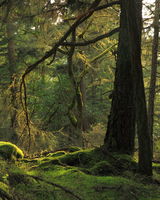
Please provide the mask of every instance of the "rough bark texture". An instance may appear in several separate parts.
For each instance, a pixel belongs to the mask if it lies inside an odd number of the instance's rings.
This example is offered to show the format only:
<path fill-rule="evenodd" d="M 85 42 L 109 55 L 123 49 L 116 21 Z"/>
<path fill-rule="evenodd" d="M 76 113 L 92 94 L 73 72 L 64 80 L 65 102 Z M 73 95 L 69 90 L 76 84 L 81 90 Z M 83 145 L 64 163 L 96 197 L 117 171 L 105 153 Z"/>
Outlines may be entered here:
<path fill-rule="evenodd" d="M 142 0 L 121 0 L 121 6 L 120 29 L 119 42 L 117 62 L 115 79 L 113 96 L 110 116 L 109 117 L 107 133 L 105 139 L 104 143 L 104 147 L 115 151 L 132 154 L 134 147 L 135 125 L 135 120 L 137 123 L 137 131 L 139 143 L 139 169 L 140 173 L 147 175 L 152 175 L 152 161 L 151 140 L 150 135 L 148 129 L 148 124 L 146 104 L 144 88 L 142 67 L 141 62 L 141 40 L 142 18 Z"/>
<path fill-rule="evenodd" d="M 149 130 L 152 140 L 152 144 L 153 142 L 153 132 L 154 114 L 154 108 L 155 94 L 156 84 L 157 66 L 158 51 L 159 33 L 159 26 L 160 14 L 159 16 L 160 10 L 160 0 L 156 0 L 155 5 L 155 13 L 153 25 L 154 27 L 154 32 L 152 46 L 152 57 L 151 70 L 150 87 L 149 92 L 148 109 L 148 120 Z"/>
<path fill-rule="evenodd" d="M 132 65 L 134 81 L 134 85 L 136 110 L 136 114 L 137 130 L 139 145 L 139 172 L 148 176 L 152 175 L 152 156 L 151 139 L 148 128 L 148 122 L 146 105 L 145 94 L 143 78 L 143 75 L 141 61 L 141 27 L 142 21 L 141 12 L 142 4 L 142 0 L 133 0 L 131 1 L 127 1 L 125 4 L 127 8 L 128 14 L 128 28 L 130 45 L 130 49 L 132 57 Z M 124 0 L 125 3 L 126 0 Z"/>
<path fill-rule="evenodd" d="M 105 139 L 105 146 L 109 149 L 115 151 L 124 152 L 122 153 L 132 154 L 134 149 L 135 126 L 135 114 L 133 82 L 132 67 L 130 49 L 129 37 L 128 32 L 128 28 L 127 15 L 125 1 L 121 1 L 121 5 L 120 28 L 119 41 L 118 50 L 117 61 L 115 78 L 111 109 L 110 115 L 108 120 L 108 124 L 107 131 Z"/>

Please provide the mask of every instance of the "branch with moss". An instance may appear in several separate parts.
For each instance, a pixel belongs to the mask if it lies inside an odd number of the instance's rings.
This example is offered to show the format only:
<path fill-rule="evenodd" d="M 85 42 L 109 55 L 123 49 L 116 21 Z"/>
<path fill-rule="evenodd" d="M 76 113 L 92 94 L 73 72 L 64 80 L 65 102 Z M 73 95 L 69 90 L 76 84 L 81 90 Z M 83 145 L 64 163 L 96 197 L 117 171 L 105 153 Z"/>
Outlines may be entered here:
<path fill-rule="evenodd" d="M 66 32 L 53 47 L 52 49 L 45 53 L 45 55 L 40 59 L 34 63 L 28 66 L 23 75 L 22 74 L 22 79 L 20 85 L 20 89 L 22 106 L 25 112 L 28 130 L 29 131 L 29 135 L 30 137 L 29 119 L 27 105 L 27 93 L 25 83 L 25 77 L 32 71 L 37 68 L 38 64 L 39 65 L 49 58 L 53 57 L 50 63 L 52 63 L 53 62 L 55 58 L 60 46 L 64 45 L 67 38 L 74 32 L 77 27 L 93 15 L 94 12 L 99 10 L 104 9 L 118 3 L 117 2 L 108 3 L 104 5 L 100 6 L 99 5 L 101 2 L 101 0 L 95 0 L 91 5 L 87 11 L 81 15 L 76 18 L 76 20 Z M 114 30 L 109 33 L 99 36 L 93 40 L 89 41 L 89 44 L 90 44 L 100 40 L 106 37 L 108 37 L 116 32 L 118 30 Z M 70 42 L 74 44 L 73 47 L 76 47 L 75 42 Z M 22 91 L 24 92 L 23 94 L 22 96 Z M 88 44 L 85 44 L 85 45 L 89 45 Z M 81 46 L 84 46 L 84 43 L 83 45 Z M 23 99 L 24 96 L 24 101 Z"/>
<path fill-rule="evenodd" d="M 46 54 L 40 59 L 36 62 L 29 66 L 28 67 L 25 72 L 22 76 L 22 79 L 24 79 L 26 75 L 36 68 L 36 67 L 47 59 L 51 57 L 52 55 L 55 58 L 57 50 L 61 45 L 75 29 L 86 20 L 91 16 L 92 16 L 94 12 L 96 7 L 98 6 L 101 1 L 102 0 L 95 0 L 89 9 L 82 15 L 78 17 L 76 21 L 72 24 L 68 31 L 66 31 L 66 32 L 59 40 L 50 51 L 46 52 Z M 53 58 L 52 62 L 54 60 Z"/>
<path fill-rule="evenodd" d="M 51 62 L 53 62 L 56 56 L 57 51 L 63 42 L 67 39 L 70 34 L 74 32 L 77 27 L 91 16 L 93 15 L 94 11 L 94 9 L 98 6 L 101 1 L 102 0 L 95 0 L 91 6 L 88 10 L 87 12 L 86 12 L 77 19 L 69 29 L 59 40 L 50 51 L 46 52 L 46 53 L 41 59 L 29 66 L 27 68 L 22 76 L 22 81 L 21 79 L 20 87 L 21 101 L 23 109 L 25 112 L 27 122 L 27 126 L 29 131 L 29 136 L 30 134 L 29 121 L 27 107 L 27 97 L 26 93 L 25 79 L 26 75 L 30 73 L 33 70 L 40 64 L 44 62 L 44 61 L 52 56 L 53 58 Z M 23 102 L 22 91 L 24 91 L 24 104 Z"/>
<path fill-rule="evenodd" d="M 98 36 L 95 38 L 91 40 L 83 42 L 71 43 L 73 42 L 64 42 L 60 45 L 65 46 L 86 46 L 97 42 L 103 39 L 111 36 L 118 32 L 119 32 L 119 27 L 118 27 L 114 29 L 109 32 L 102 35 Z"/>
<path fill-rule="evenodd" d="M 119 1 L 112 2 L 98 7 L 99 3 L 100 5 L 101 0 L 95 0 L 90 7 L 85 13 L 80 16 L 77 17 L 76 19 L 77 19 L 66 32 L 59 40 L 50 51 L 46 52 L 44 56 L 40 59 L 31 65 L 27 67 L 26 71 L 25 72 L 22 77 L 22 79 L 24 79 L 26 75 L 36 68 L 36 67 L 47 59 L 51 57 L 52 55 L 55 58 L 57 50 L 58 50 L 59 46 L 66 44 L 64 42 L 72 32 L 72 31 L 85 21 L 90 17 L 92 16 L 94 12 L 100 10 L 110 7 L 114 5 L 119 4 Z M 95 38 L 95 43 L 97 39 L 99 40 L 114 34 L 116 32 L 118 32 L 118 30 L 115 30 L 115 29 L 110 32 L 98 37 L 99 38 Z"/>
<path fill-rule="evenodd" d="M 29 175 L 24 175 L 32 178 L 33 178 L 38 181 L 41 181 L 53 186 L 59 188 L 69 194 L 76 198 L 76 199 L 81 200 L 83 199 L 74 193 L 74 192 L 67 188 L 56 183 L 54 183 L 50 181 L 45 180 L 42 178 L 37 176 Z"/>

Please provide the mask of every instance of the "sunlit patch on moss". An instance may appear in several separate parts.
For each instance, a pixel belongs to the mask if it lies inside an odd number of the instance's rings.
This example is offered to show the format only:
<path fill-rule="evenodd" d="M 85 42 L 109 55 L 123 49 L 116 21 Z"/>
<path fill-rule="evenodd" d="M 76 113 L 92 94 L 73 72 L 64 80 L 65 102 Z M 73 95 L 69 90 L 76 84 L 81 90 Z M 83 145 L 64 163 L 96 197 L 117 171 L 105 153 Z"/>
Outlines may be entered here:
<path fill-rule="evenodd" d="M 10 160 L 16 160 L 20 158 L 23 158 L 24 156 L 23 152 L 22 151 L 22 150 L 15 145 L 9 142 L 4 142 L 0 141 L 0 156 L 5 159 Z"/>

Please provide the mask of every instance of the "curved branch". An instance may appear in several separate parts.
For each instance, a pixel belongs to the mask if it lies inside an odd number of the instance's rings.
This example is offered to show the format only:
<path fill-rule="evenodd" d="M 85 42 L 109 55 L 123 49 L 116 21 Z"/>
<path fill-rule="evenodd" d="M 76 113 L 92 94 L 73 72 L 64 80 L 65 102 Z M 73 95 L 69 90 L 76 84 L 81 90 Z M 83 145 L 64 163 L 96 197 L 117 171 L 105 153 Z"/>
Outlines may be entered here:
<path fill-rule="evenodd" d="M 120 3 L 120 1 L 118 0 L 119 1 L 114 1 L 110 3 L 105 4 L 97 7 L 96 9 L 95 7 L 95 11 L 97 11 L 111 7 L 114 5 L 119 5 Z"/>
<path fill-rule="evenodd" d="M 101 10 L 112 6 L 120 3 L 120 1 L 116 1 L 109 3 L 106 4 L 98 7 L 99 3 L 100 5 L 101 0 L 95 0 L 92 4 L 90 8 L 89 8 L 87 12 L 86 12 L 82 15 L 78 17 L 78 18 L 69 29 L 63 36 L 54 46 L 50 51 L 46 52 L 46 53 L 41 59 L 29 66 L 28 67 L 22 77 L 22 79 L 26 77 L 25 76 L 38 66 L 40 64 L 50 57 L 53 56 L 55 58 L 58 47 L 63 43 L 76 27 L 77 27 L 91 16 L 92 16 L 95 11 Z M 105 37 L 109 37 L 111 35 L 107 36 L 104 35 L 104 39 Z M 103 39 L 102 37 L 101 39 Z"/>
<path fill-rule="evenodd" d="M 91 16 L 92 16 L 94 12 L 96 7 L 100 4 L 101 0 L 95 0 L 91 5 L 87 12 L 86 12 L 82 15 L 78 17 L 78 18 L 68 30 L 59 40 L 50 51 L 46 52 L 46 53 L 41 59 L 29 66 L 27 68 L 22 76 L 22 79 L 20 85 L 20 93 L 21 93 L 20 97 L 22 104 L 22 106 L 25 112 L 26 116 L 27 124 L 29 132 L 29 136 L 30 135 L 29 120 L 27 104 L 27 95 L 25 83 L 25 79 L 26 75 L 30 73 L 33 70 L 40 64 L 52 56 L 53 56 L 53 58 L 51 62 L 53 62 L 56 56 L 57 51 L 60 45 L 67 39 L 70 34 L 74 32 L 77 27 Z M 23 102 L 22 96 L 22 92 L 24 88 L 24 96 L 25 100 Z"/>
<path fill-rule="evenodd" d="M 92 44 L 96 42 L 98 42 L 98 41 L 111 36 L 116 33 L 119 32 L 119 28 L 120 27 L 116 28 L 109 32 L 99 36 L 91 40 L 84 42 L 79 42 L 75 43 L 69 42 L 64 42 L 60 45 L 63 46 L 86 46 Z"/>
<path fill-rule="evenodd" d="M 50 51 L 46 52 L 46 54 L 39 60 L 33 64 L 29 66 L 28 67 L 22 77 L 22 79 L 24 79 L 26 75 L 32 71 L 34 69 L 41 63 L 43 62 L 48 58 L 54 55 L 54 59 L 55 58 L 58 47 L 62 44 L 77 26 L 78 26 L 86 20 L 94 13 L 95 9 L 99 4 L 102 1 L 100 0 L 95 0 L 87 12 L 86 12 L 78 18 L 64 35 L 60 39 L 54 46 Z"/>

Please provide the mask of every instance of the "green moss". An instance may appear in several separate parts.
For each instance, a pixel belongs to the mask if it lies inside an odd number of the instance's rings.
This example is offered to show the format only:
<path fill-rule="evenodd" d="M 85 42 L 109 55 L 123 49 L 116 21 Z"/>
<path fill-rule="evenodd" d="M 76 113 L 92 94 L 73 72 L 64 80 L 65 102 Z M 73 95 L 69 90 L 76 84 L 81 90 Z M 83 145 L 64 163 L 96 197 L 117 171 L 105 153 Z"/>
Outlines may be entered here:
<path fill-rule="evenodd" d="M 75 146 L 71 146 L 71 147 L 66 148 L 66 151 L 70 152 L 74 152 L 79 151 L 82 149 L 80 148 Z"/>
<path fill-rule="evenodd" d="M 160 194 L 158 186 L 149 184 L 141 179 L 143 177 L 137 175 L 129 169 L 126 172 L 126 167 L 132 163 L 132 158 L 126 155 L 110 154 L 104 154 L 98 149 L 91 149 L 89 150 L 82 150 L 75 152 L 61 155 L 57 154 L 56 157 L 45 157 L 38 159 L 35 164 L 35 160 L 30 159 L 30 162 L 19 162 L 13 163 L 11 167 L 6 171 L 8 174 L 6 184 L 9 189 L 5 190 L 6 185 L 1 180 L 0 188 L 14 198 L 26 200 L 28 199 L 41 200 L 68 200 L 75 199 L 72 195 L 67 193 L 61 188 L 61 189 L 49 184 L 49 182 L 58 184 L 67 189 L 71 190 L 73 193 L 86 200 L 105 200 L 107 199 L 114 200 L 118 199 L 123 200 L 133 200 L 137 199 L 142 200 L 156 200 L 160 199 Z M 35 177 L 38 177 L 42 179 L 38 181 Z M 159 177 L 156 175 L 157 181 Z M 121 171 L 120 168 L 122 168 L 123 172 Z"/>
<path fill-rule="evenodd" d="M 55 165 L 69 166 L 73 166 L 78 167 L 81 171 L 87 173 L 85 174 L 102 175 L 102 176 L 111 174 L 114 175 L 121 174 L 127 170 L 130 170 L 134 172 L 137 170 L 137 163 L 133 160 L 131 156 L 120 154 L 110 154 L 112 153 L 105 154 L 99 149 L 89 149 L 87 150 L 82 150 L 71 153 L 68 153 L 60 156 L 54 157 L 49 157 L 41 159 L 41 163 L 38 164 L 36 168 L 40 167 L 41 168 L 45 170 L 47 170 Z"/>
<path fill-rule="evenodd" d="M 60 163 L 63 163 L 67 165 L 75 166 L 84 167 L 88 168 L 93 166 L 94 164 L 103 160 L 107 160 L 109 158 L 102 153 L 102 152 L 97 149 L 96 150 L 94 149 L 88 149 L 86 150 L 82 150 L 71 153 L 70 153 L 59 158 Z"/>
<path fill-rule="evenodd" d="M 8 178 L 8 180 L 11 186 L 13 186 L 13 187 L 18 184 L 32 184 L 36 182 L 32 177 L 26 176 L 25 172 L 22 173 L 21 171 L 17 172 L 10 172 Z"/>
<path fill-rule="evenodd" d="M 21 199 L 26 200 L 30 199 L 39 200 L 45 200 L 45 199 L 49 200 L 53 200 L 54 194 L 54 188 L 45 183 L 36 181 L 35 179 L 29 176 L 25 173 L 23 174 L 18 172 L 18 173 L 15 172 L 13 173 L 14 172 L 10 173 L 8 179 L 11 187 L 15 189 L 12 192 L 15 199 Z"/>
<path fill-rule="evenodd" d="M 43 161 L 39 166 L 43 168 L 48 166 L 55 165 L 62 165 L 67 166 L 65 165 L 84 167 L 89 164 L 92 152 L 90 151 L 92 150 L 82 150 L 80 151 L 75 152 L 71 153 L 68 153 L 64 155 L 57 157 L 48 157 L 48 159 L 44 159 L 41 161 Z"/>
<path fill-rule="evenodd" d="M 56 152 L 47 154 L 47 157 L 58 157 L 66 154 L 66 152 L 64 151 L 58 151 Z"/>
<path fill-rule="evenodd" d="M 91 174 L 96 175 L 104 176 L 109 175 L 115 175 L 117 174 L 116 170 L 109 162 L 105 161 L 101 161 L 97 163 L 89 170 L 91 173 Z"/>
<path fill-rule="evenodd" d="M 131 156 L 124 154 L 113 154 L 114 160 L 115 158 L 114 164 L 118 171 L 119 170 L 121 171 L 130 170 L 128 169 L 132 170 L 136 170 L 138 166 L 136 161 L 133 160 L 132 156 Z"/>
<path fill-rule="evenodd" d="M 9 186 L 5 183 L 1 181 L 0 182 L 0 196 L 2 200 L 7 199 L 12 199 L 12 198 L 9 192 L 10 190 Z"/>
<path fill-rule="evenodd" d="M 1 140 L 0 145 L 0 156 L 5 159 L 10 160 L 15 160 L 21 158 L 25 157 L 24 156 L 24 155 L 21 149 L 19 148 L 15 145 L 9 142 L 2 142 Z"/>
<path fill-rule="evenodd" d="M 83 166 L 90 162 L 90 160 L 91 156 L 90 158 L 91 153 L 90 151 L 86 151 L 83 150 L 79 151 L 72 153 L 66 155 L 60 158 L 59 159 L 61 163 L 64 163 L 68 165 L 75 166 Z"/>
<path fill-rule="evenodd" d="M 98 150 L 91 149 L 93 150 L 85 150 L 72 153 L 56 157 L 45 157 L 50 161 L 44 161 L 44 158 L 37 162 L 35 167 L 35 163 L 31 161 L 29 164 L 24 162 L 18 162 L 18 167 L 14 167 L 12 166 L 8 173 L 9 174 L 8 179 L 11 188 L 12 194 L 15 198 L 25 200 L 29 199 L 40 200 L 64 200 L 68 200 L 75 199 L 72 195 L 65 192 L 61 189 L 56 187 L 46 182 L 50 182 L 58 184 L 67 189 L 71 190 L 75 194 L 82 198 L 80 199 L 91 200 L 91 199 L 98 200 L 104 200 L 108 199 L 113 200 L 119 199 L 124 200 L 133 200 L 137 199 L 142 200 L 151 200 L 160 199 L 160 194 L 157 185 L 146 185 L 149 184 L 145 182 L 141 183 L 141 177 L 135 177 L 134 173 L 129 171 L 125 173 L 119 173 L 119 169 L 120 168 L 116 169 L 116 165 L 120 160 L 120 163 L 125 160 L 132 161 L 131 157 L 116 154 L 112 155 L 105 155 Z M 45 181 L 39 181 L 33 176 L 39 177 Z M 61 165 L 52 164 L 54 162 L 59 162 Z M 91 172 L 87 174 L 82 171 Z M 67 164 L 75 164 L 71 166 Z M 19 167 L 23 168 L 22 171 Z"/>
<path fill-rule="evenodd" d="M 31 171 L 28 173 L 34 175 L 38 176 L 43 177 L 44 180 L 52 181 L 55 183 L 62 185 L 64 187 L 69 189 L 79 196 L 83 199 L 88 200 L 94 199 L 95 200 L 104 200 L 108 199 L 113 200 L 121 198 L 121 200 L 135 200 L 136 198 L 140 200 L 152 200 L 160 194 L 156 193 L 155 193 L 153 199 L 152 197 L 153 186 L 147 186 L 137 181 L 137 182 L 131 179 L 133 178 L 126 178 L 118 176 L 95 176 L 86 174 L 78 170 L 79 169 L 75 167 L 53 166 L 55 167 L 51 169 L 51 168 L 46 171 L 38 169 L 35 171 Z M 69 200 L 73 199 L 73 197 L 65 193 L 61 190 L 56 190 L 55 199 L 60 200 Z"/>
<path fill-rule="evenodd" d="M 0 189 L 7 193 L 9 193 L 9 186 L 6 184 L 2 182 L 0 182 Z"/>

